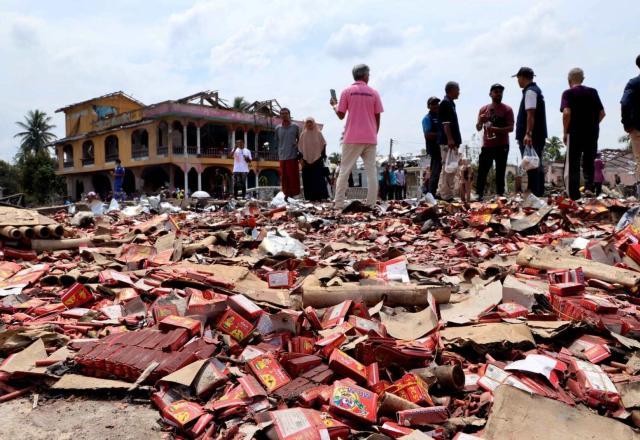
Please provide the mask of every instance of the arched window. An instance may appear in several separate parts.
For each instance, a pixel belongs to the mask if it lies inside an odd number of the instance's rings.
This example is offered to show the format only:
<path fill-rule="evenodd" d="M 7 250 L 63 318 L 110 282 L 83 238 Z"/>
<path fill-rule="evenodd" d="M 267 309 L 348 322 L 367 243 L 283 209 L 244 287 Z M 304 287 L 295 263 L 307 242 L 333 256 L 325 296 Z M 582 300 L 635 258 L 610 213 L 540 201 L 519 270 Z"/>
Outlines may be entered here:
<path fill-rule="evenodd" d="M 137 129 L 132 132 L 131 136 L 132 154 L 132 158 L 136 159 L 148 157 L 148 134 L 146 129 Z"/>
<path fill-rule="evenodd" d="M 74 166 L 74 162 L 73 147 L 71 144 L 66 144 L 63 148 L 63 164 L 64 168 L 71 168 Z"/>
<path fill-rule="evenodd" d="M 157 128 L 157 135 L 156 139 L 157 139 L 156 151 L 158 156 L 168 155 L 168 144 L 169 146 L 168 137 L 168 125 L 166 121 L 159 121 Z"/>
<path fill-rule="evenodd" d="M 82 164 L 86 166 L 87 165 L 93 165 L 95 162 L 95 156 L 94 145 L 92 141 L 88 140 L 82 144 Z"/>
<path fill-rule="evenodd" d="M 119 150 L 118 137 L 114 135 L 109 135 L 105 140 L 105 162 L 114 162 L 119 156 Z"/>

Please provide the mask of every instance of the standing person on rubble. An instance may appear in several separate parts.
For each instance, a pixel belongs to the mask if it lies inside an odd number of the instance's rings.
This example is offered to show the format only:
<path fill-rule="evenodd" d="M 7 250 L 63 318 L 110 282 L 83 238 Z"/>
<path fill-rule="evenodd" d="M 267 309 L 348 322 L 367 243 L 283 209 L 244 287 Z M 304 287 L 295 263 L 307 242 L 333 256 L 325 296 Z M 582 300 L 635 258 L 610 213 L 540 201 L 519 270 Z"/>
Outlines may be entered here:
<path fill-rule="evenodd" d="M 533 80 L 535 75 L 533 70 L 528 67 L 521 67 L 513 77 L 516 77 L 519 85 L 522 89 L 522 97 L 517 117 L 516 128 L 516 140 L 518 141 L 520 152 L 524 155 L 525 147 L 529 146 L 534 149 L 539 158 L 539 164 L 538 168 L 527 171 L 528 181 L 528 190 L 532 192 L 535 196 L 540 197 L 544 196 L 544 170 L 542 157 L 547 135 L 546 112 L 544 97 L 541 90 Z"/>
<path fill-rule="evenodd" d="M 483 199 L 488 174 L 495 161 L 496 177 L 496 196 L 503 196 L 505 192 L 505 175 L 509 149 L 509 134 L 514 128 L 514 114 L 512 108 L 502 102 L 504 87 L 500 84 L 493 84 L 490 88 L 491 103 L 482 107 L 479 111 L 476 128 L 479 131 L 484 129 L 482 149 L 479 158 L 478 172 L 476 190 L 479 201 Z"/>
<path fill-rule="evenodd" d="M 355 83 L 343 90 L 338 103 L 331 99 L 330 103 L 340 120 L 347 118 L 342 146 L 342 163 L 336 186 L 335 199 L 335 209 L 343 209 L 348 178 L 358 158 L 362 158 L 367 175 L 367 202 L 370 206 L 374 206 L 377 200 L 378 190 L 376 159 L 377 136 L 380 125 L 380 115 L 384 111 L 378 91 L 368 86 L 370 70 L 366 64 L 358 64 L 351 70 Z"/>
<path fill-rule="evenodd" d="M 329 199 L 327 188 L 328 168 L 325 167 L 324 161 L 326 157 L 326 141 L 312 116 L 305 119 L 304 128 L 300 136 L 298 147 L 302 156 L 302 175 L 304 196 L 307 201 L 319 201 Z"/>
<path fill-rule="evenodd" d="M 640 74 L 634 78 L 630 79 L 625 87 L 621 102 L 622 123 L 625 131 L 629 134 L 629 138 L 636 163 L 635 173 L 636 183 L 636 195 L 640 197 Z M 636 59 L 636 66 L 640 69 L 640 54 Z"/>
<path fill-rule="evenodd" d="M 596 158 L 594 162 L 594 188 L 596 197 L 602 193 L 602 187 L 605 179 L 604 176 L 604 171 L 605 165 L 601 157 L 601 153 L 596 153 Z"/>
<path fill-rule="evenodd" d="M 574 68 L 569 71 L 568 76 L 569 89 L 565 90 L 562 95 L 560 110 L 562 114 L 564 132 L 563 141 L 567 148 L 564 174 L 566 190 L 571 199 L 576 200 L 580 199 L 580 165 L 582 160 L 582 166 L 585 190 L 585 194 L 594 193 L 594 169 L 599 133 L 599 124 L 605 116 L 605 112 L 597 90 L 583 85 L 584 73 L 581 68 Z"/>
<path fill-rule="evenodd" d="M 125 168 L 121 165 L 121 161 L 118 157 L 115 161 L 116 165 L 114 171 L 114 195 L 117 201 L 124 201 L 123 184 L 125 173 Z"/>
<path fill-rule="evenodd" d="M 282 123 L 275 128 L 275 137 L 278 147 L 278 153 L 280 166 L 282 191 L 285 195 L 285 199 L 288 203 L 290 197 L 294 197 L 300 194 L 300 180 L 298 143 L 300 135 L 300 130 L 298 126 L 292 123 L 289 108 L 282 108 L 280 112 Z"/>
<path fill-rule="evenodd" d="M 429 184 L 426 191 L 430 193 L 435 197 L 436 196 L 439 180 L 442 168 L 442 158 L 439 144 L 438 143 L 438 136 L 441 129 L 441 125 L 439 119 L 439 111 L 440 99 L 436 97 L 430 97 L 427 102 L 428 112 L 424 117 L 422 121 L 422 126 L 426 147 L 426 154 L 431 157 L 430 164 L 430 175 Z"/>
<path fill-rule="evenodd" d="M 399 163 L 396 171 L 397 191 L 397 199 L 404 200 L 406 197 L 406 172 L 404 168 L 404 163 Z"/>
<path fill-rule="evenodd" d="M 441 124 L 438 139 L 442 161 L 446 162 L 449 154 L 457 156 L 458 150 L 461 143 L 461 136 L 455 102 L 459 97 L 460 93 L 460 87 L 458 83 L 450 80 L 445 86 L 445 97 L 440 101 L 439 112 L 439 120 Z M 438 190 L 440 197 L 447 201 L 453 201 L 456 173 L 449 173 L 445 172 L 440 175 Z"/>
<path fill-rule="evenodd" d="M 246 198 L 246 188 L 247 178 L 249 171 L 249 164 L 252 159 L 251 151 L 245 147 L 243 138 L 236 140 L 234 149 L 232 153 L 232 156 L 234 160 L 233 173 L 233 194 L 234 198 L 238 198 L 238 192 L 242 193 L 242 199 Z"/>

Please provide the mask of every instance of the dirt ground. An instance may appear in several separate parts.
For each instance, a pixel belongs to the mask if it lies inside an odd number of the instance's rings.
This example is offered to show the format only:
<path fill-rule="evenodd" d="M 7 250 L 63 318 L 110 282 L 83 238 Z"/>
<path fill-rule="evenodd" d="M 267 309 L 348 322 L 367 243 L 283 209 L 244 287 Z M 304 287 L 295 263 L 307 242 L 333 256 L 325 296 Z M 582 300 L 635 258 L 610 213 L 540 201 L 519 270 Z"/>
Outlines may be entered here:
<path fill-rule="evenodd" d="M 71 397 L 51 399 L 40 399 L 36 408 L 32 409 L 33 397 L 17 399 L 0 404 L 0 439 L 44 439 L 69 440 L 88 439 L 92 440 L 141 439 L 150 440 L 161 439 L 163 435 L 157 422 L 159 414 L 150 404 L 144 405 L 129 403 L 119 400 L 88 400 L 82 397 Z"/>

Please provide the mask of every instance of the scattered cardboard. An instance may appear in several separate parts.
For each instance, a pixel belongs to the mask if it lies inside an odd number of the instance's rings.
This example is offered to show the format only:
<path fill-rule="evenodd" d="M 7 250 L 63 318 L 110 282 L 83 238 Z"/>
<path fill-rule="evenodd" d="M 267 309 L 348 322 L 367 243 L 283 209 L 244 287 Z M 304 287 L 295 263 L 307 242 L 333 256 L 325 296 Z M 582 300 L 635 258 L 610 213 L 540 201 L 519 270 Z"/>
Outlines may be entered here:
<path fill-rule="evenodd" d="M 69 373 L 67 373 L 50 388 L 60 390 L 127 390 L 131 387 L 131 383 L 118 380 L 105 379 L 92 377 Z"/>
<path fill-rule="evenodd" d="M 8 373 L 32 373 L 35 366 L 36 361 L 47 358 L 47 354 L 44 343 L 41 338 L 37 340 L 23 350 L 11 356 L 5 360 L 0 368 L 0 371 Z"/>
<path fill-rule="evenodd" d="M 468 326 L 446 328 L 440 331 L 441 340 L 445 346 L 450 347 L 451 346 L 460 348 L 470 346 L 479 353 L 484 353 L 493 348 L 504 348 L 515 347 L 524 349 L 535 347 L 535 342 L 533 336 L 526 324 L 489 323 L 487 324 L 479 324 Z"/>
<path fill-rule="evenodd" d="M 502 298 L 502 285 L 498 280 L 482 288 L 476 292 L 470 292 L 461 302 L 444 304 L 440 306 L 441 317 L 443 321 L 458 324 L 465 324 L 475 320 L 483 313 L 493 308 L 501 302 Z"/>
<path fill-rule="evenodd" d="M 380 312 L 381 321 L 384 325 L 388 334 L 398 339 L 405 340 L 410 340 L 417 339 L 427 334 L 433 330 L 438 326 L 438 319 L 436 314 L 432 307 L 426 307 L 421 311 L 414 313 L 401 312 L 394 315 L 388 314 L 384 312 Z"/>
<path fill-rule="evenodd" d="M 489 440 L 547 440 L 551 439 L 574 440 L 595 440 L 606 439 L 635 440 L 640 439 L 640 434 L 634 432 L 632 428 L 611 418 L 600 416 L 586 409 L 580 408 L 574 408 L 563 403 L 536 395 L 532 395 L 507 385 L 501 385 L 494 391 L 494 402 L 482 438 Z"/>

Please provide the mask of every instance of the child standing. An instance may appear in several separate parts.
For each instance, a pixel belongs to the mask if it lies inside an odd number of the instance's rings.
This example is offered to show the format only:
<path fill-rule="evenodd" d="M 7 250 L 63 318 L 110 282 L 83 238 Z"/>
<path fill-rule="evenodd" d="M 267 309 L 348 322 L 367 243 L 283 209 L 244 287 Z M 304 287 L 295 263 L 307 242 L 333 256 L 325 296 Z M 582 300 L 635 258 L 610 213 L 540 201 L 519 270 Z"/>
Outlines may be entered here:
<path fill-rule="evenodd" d="M 462 158 L 460 161 L 459 176 L 459 192 L 461 200 L 466 203 L 470 201 L 471 195 L 471 183 L 473 179 L 473 171 L 471 168 L 469 160 L 466 158 Z"/>
<path fill-rule="evenodd" d="M 246 196 L 246 184 L 249 171 L 249 164 L 252 159 L 251 152 L 244 146 L 244 140 L 240 139 L 236 140 L 235 147 L 232 153 L 234 159 L 233 178 L 233 190 L 234 198 L 238 198 L 238 193 L 240 190 L 243 200 Z"/>

